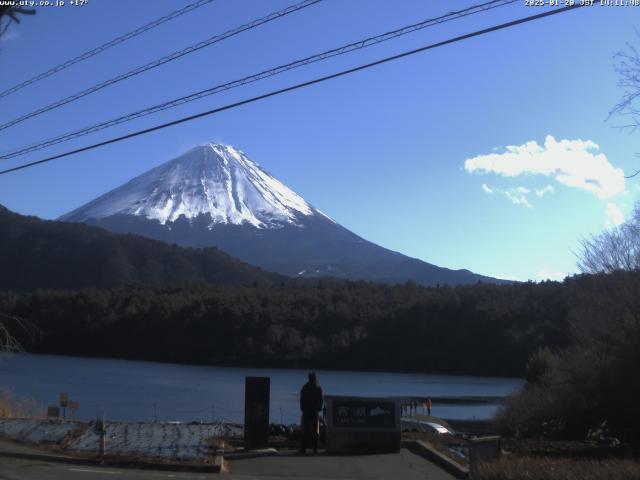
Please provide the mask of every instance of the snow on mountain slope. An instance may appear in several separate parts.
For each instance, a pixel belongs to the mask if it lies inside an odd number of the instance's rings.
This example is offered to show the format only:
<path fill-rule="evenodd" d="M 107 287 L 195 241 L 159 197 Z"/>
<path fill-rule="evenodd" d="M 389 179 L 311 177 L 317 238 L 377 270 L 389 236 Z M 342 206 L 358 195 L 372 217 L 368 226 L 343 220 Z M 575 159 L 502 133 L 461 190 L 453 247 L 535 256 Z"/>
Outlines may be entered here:
<path fill-rule="evenodd" d="M 231 146 L 211 143 L 196 147 L 180 157 L 165 163 L 139 176 L 85 205 L 61 217 L 60 220 L 77 221 L 103 218 L 118 214 L 141 216 L 164 224 L 175 221 L 183 214 L 189 220 L 205 213 L 211 216 L 211 227 L 216 224 L 247 224 L 258 228 L 273 227 L 283 224 L 297 225 L 299 216 L 325 215 L 310 205 L 301 197 L 272 176 L 242 152 Z"/>
<path fill-rule="evenodd" d="M 495 280 L 464 270 L 451 270 L 400 254 L 363 239 L 320 212 L 234 147 L 211 143 L 199 146 L 175 159 L 154 168 L 60 218 L 65 221 L 86 223 L 117 233 L 131 233 L 186 247 L 204 248 L 213 246 L 243 261 L 270 271 L 296 277 L 317 277 L 326 275 L 338 278 L 396 283 L 411 280 L 424 285 L 448 284 L 453 285 Z"/>

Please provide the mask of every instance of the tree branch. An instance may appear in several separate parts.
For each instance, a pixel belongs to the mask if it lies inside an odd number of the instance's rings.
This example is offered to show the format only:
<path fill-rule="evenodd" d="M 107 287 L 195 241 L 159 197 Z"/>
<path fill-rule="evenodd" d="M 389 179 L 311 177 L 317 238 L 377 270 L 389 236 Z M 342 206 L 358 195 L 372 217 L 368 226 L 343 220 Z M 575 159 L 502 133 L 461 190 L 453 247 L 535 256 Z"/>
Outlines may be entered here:
<path fill-rule="evenodd" d="M 41 337 L 42 333 L 40 329 L 35 326 L 32 322 L 18 317 L 0 312 L 0 317 L 3 321 L 0 322 L 0 352 L 24 352 L 25 350 L 23 346 L 10 331 L 7 325 L 11 323 L 15 324 L 16 329 L 21 330 L 25 333 L 31 342 L 35 341 L 37 338 Z"/>

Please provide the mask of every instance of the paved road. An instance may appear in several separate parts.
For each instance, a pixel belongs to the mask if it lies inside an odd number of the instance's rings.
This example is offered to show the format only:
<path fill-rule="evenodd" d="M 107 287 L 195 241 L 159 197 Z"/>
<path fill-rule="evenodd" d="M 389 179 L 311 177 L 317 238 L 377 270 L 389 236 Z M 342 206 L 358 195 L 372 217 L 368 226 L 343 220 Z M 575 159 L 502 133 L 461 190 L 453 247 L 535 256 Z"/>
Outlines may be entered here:
<path fill-rule="evenodd" d="M 329 479 L 352 480 L 386 480 L 390 479 L 417 480 L 449 480 L 455 478 L 429 461 L 403 448 L 399 454 L 385 454 L 352 456 L 298 455 L 271 457 L 265 457 L 233 461 L 227 463 L 230 478 L 247 479 L 297 479 L 312 480 Z"/>
<path fill-rule="evenodd" d="M 283 456 L 238 460 L 228 463 L 230 472 L 219 478 L 231 480 L 287 480 L 296 479 L 313 480 L 328 479 L 351 480 L 413 479 L 428 480 L 449 480 L 454 478 L 428 461 L 404 449 L 400 454 L 356 456 Z M 169 472 L 84 466 L 0 457 L 0 480 L 157 480 L 168 479 L 183 480 L 210 479 L 217 474 Z"/>
<path fill-rule="evenodd" d="M 111 479 L 124 480 L 156 480 L 171 479 L 182 480 L 211 479 L 214 474 L 167 472 L 94 467 L 90 466 L 77 466 L 60 463 L 51 463 L 39 461 L 0 457 L 0 480 L 107 480 Z"/>

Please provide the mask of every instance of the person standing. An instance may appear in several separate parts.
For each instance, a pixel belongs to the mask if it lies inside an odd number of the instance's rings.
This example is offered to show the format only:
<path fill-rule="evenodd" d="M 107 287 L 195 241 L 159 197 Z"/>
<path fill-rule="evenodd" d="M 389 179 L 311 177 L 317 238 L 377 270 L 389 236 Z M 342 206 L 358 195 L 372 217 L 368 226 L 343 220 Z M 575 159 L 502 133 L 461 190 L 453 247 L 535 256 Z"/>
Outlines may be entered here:
<path fill-rule="evenodd" d="M 428 416 L 431 416 L 431 413 L 432 403 L 431 399 L 427 399 L 426 405 L 427 407 Z"/>
<path fill-rule="evenodd" d="M 303 387 L 300 394 L 300 407 L 302 414 L 301 422 L 302 436 L 302 441 L 300 453 L 306 453 L 307 448 L 313 448 L 313 452 L 317 454 L 319 433 L 319 420 L 318 415 L 323 406 L 323 395 L 322 390 L 317 380 L 315 372 L 308 373 L 308 381 Z"/>

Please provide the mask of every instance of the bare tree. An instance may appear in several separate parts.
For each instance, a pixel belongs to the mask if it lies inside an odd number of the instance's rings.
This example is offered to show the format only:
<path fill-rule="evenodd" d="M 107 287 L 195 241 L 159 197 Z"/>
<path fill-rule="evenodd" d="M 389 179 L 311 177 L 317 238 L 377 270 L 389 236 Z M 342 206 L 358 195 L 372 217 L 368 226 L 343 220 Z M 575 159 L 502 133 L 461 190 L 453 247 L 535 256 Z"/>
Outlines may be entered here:
<path fill-rule="evenodd" d="M 620 270 L 640 270 L 640 200 L 635 206 L 631 217 L 621 226 L 608 230 L 581 241 L 581 251 L 578 255 L 578 268 L 585 273 L 598 273 L 602 272 L 609 273 Z"/>
<path fill-rule="evenodd" d="M 578 268 L 585 273 L 597 273 L 602 272 L 609 273 L 620 270 L 640 270 L 640 200 L 635 206 L 631 218 L 621 226 L 603 232 L 581 241 L 581 251 L 578 255 Z M 608 120 L 615 115 L 624 118 L 625 122 L 616 127 L 622 130 L 636 131 L 640 126 L 640 51 L 632 43 L 627 43 L 625 48 L 614 55 L 615 62 L 614 67 L 619 77 L 618 85 L 623 91 L 622 97 L 609 113 Z M 640 174 L 640 170 L 636 170 L 631 174 L 624 177 L 631 178 Z M 637 35 L 640 39 L 640 30 Z"/>
<path fill-rule="evenodd" d="M 634 131 L 640 127 L 640 53 L 637 47 L 627 42 L 626 48 L 618 52 L 614 57 L 615 61 L 614 68 L 619 77 L 618 82 L 618 86 L 623 89 L 623 94 L 620 100 L 609 113 L 609 119 L 613 116 L 621 116 L 625 121 L 621 125 L 617 125 L 618 129 Z M 631 174 L 625 177 L 630 178 L 640 175 L 640 170 L 636 170 Z M 638 35 L 640 39 L 640 31 Z"/>
<path fill-rule="evenodd" d="M 23 346 L 11 331 L 20 330 L 32 341 L 41 335 L 41 331 L 29 321 L 16 317 L 16 316 L 0 313 L 0 352 L 24 352 L 25 350 Z"/>

